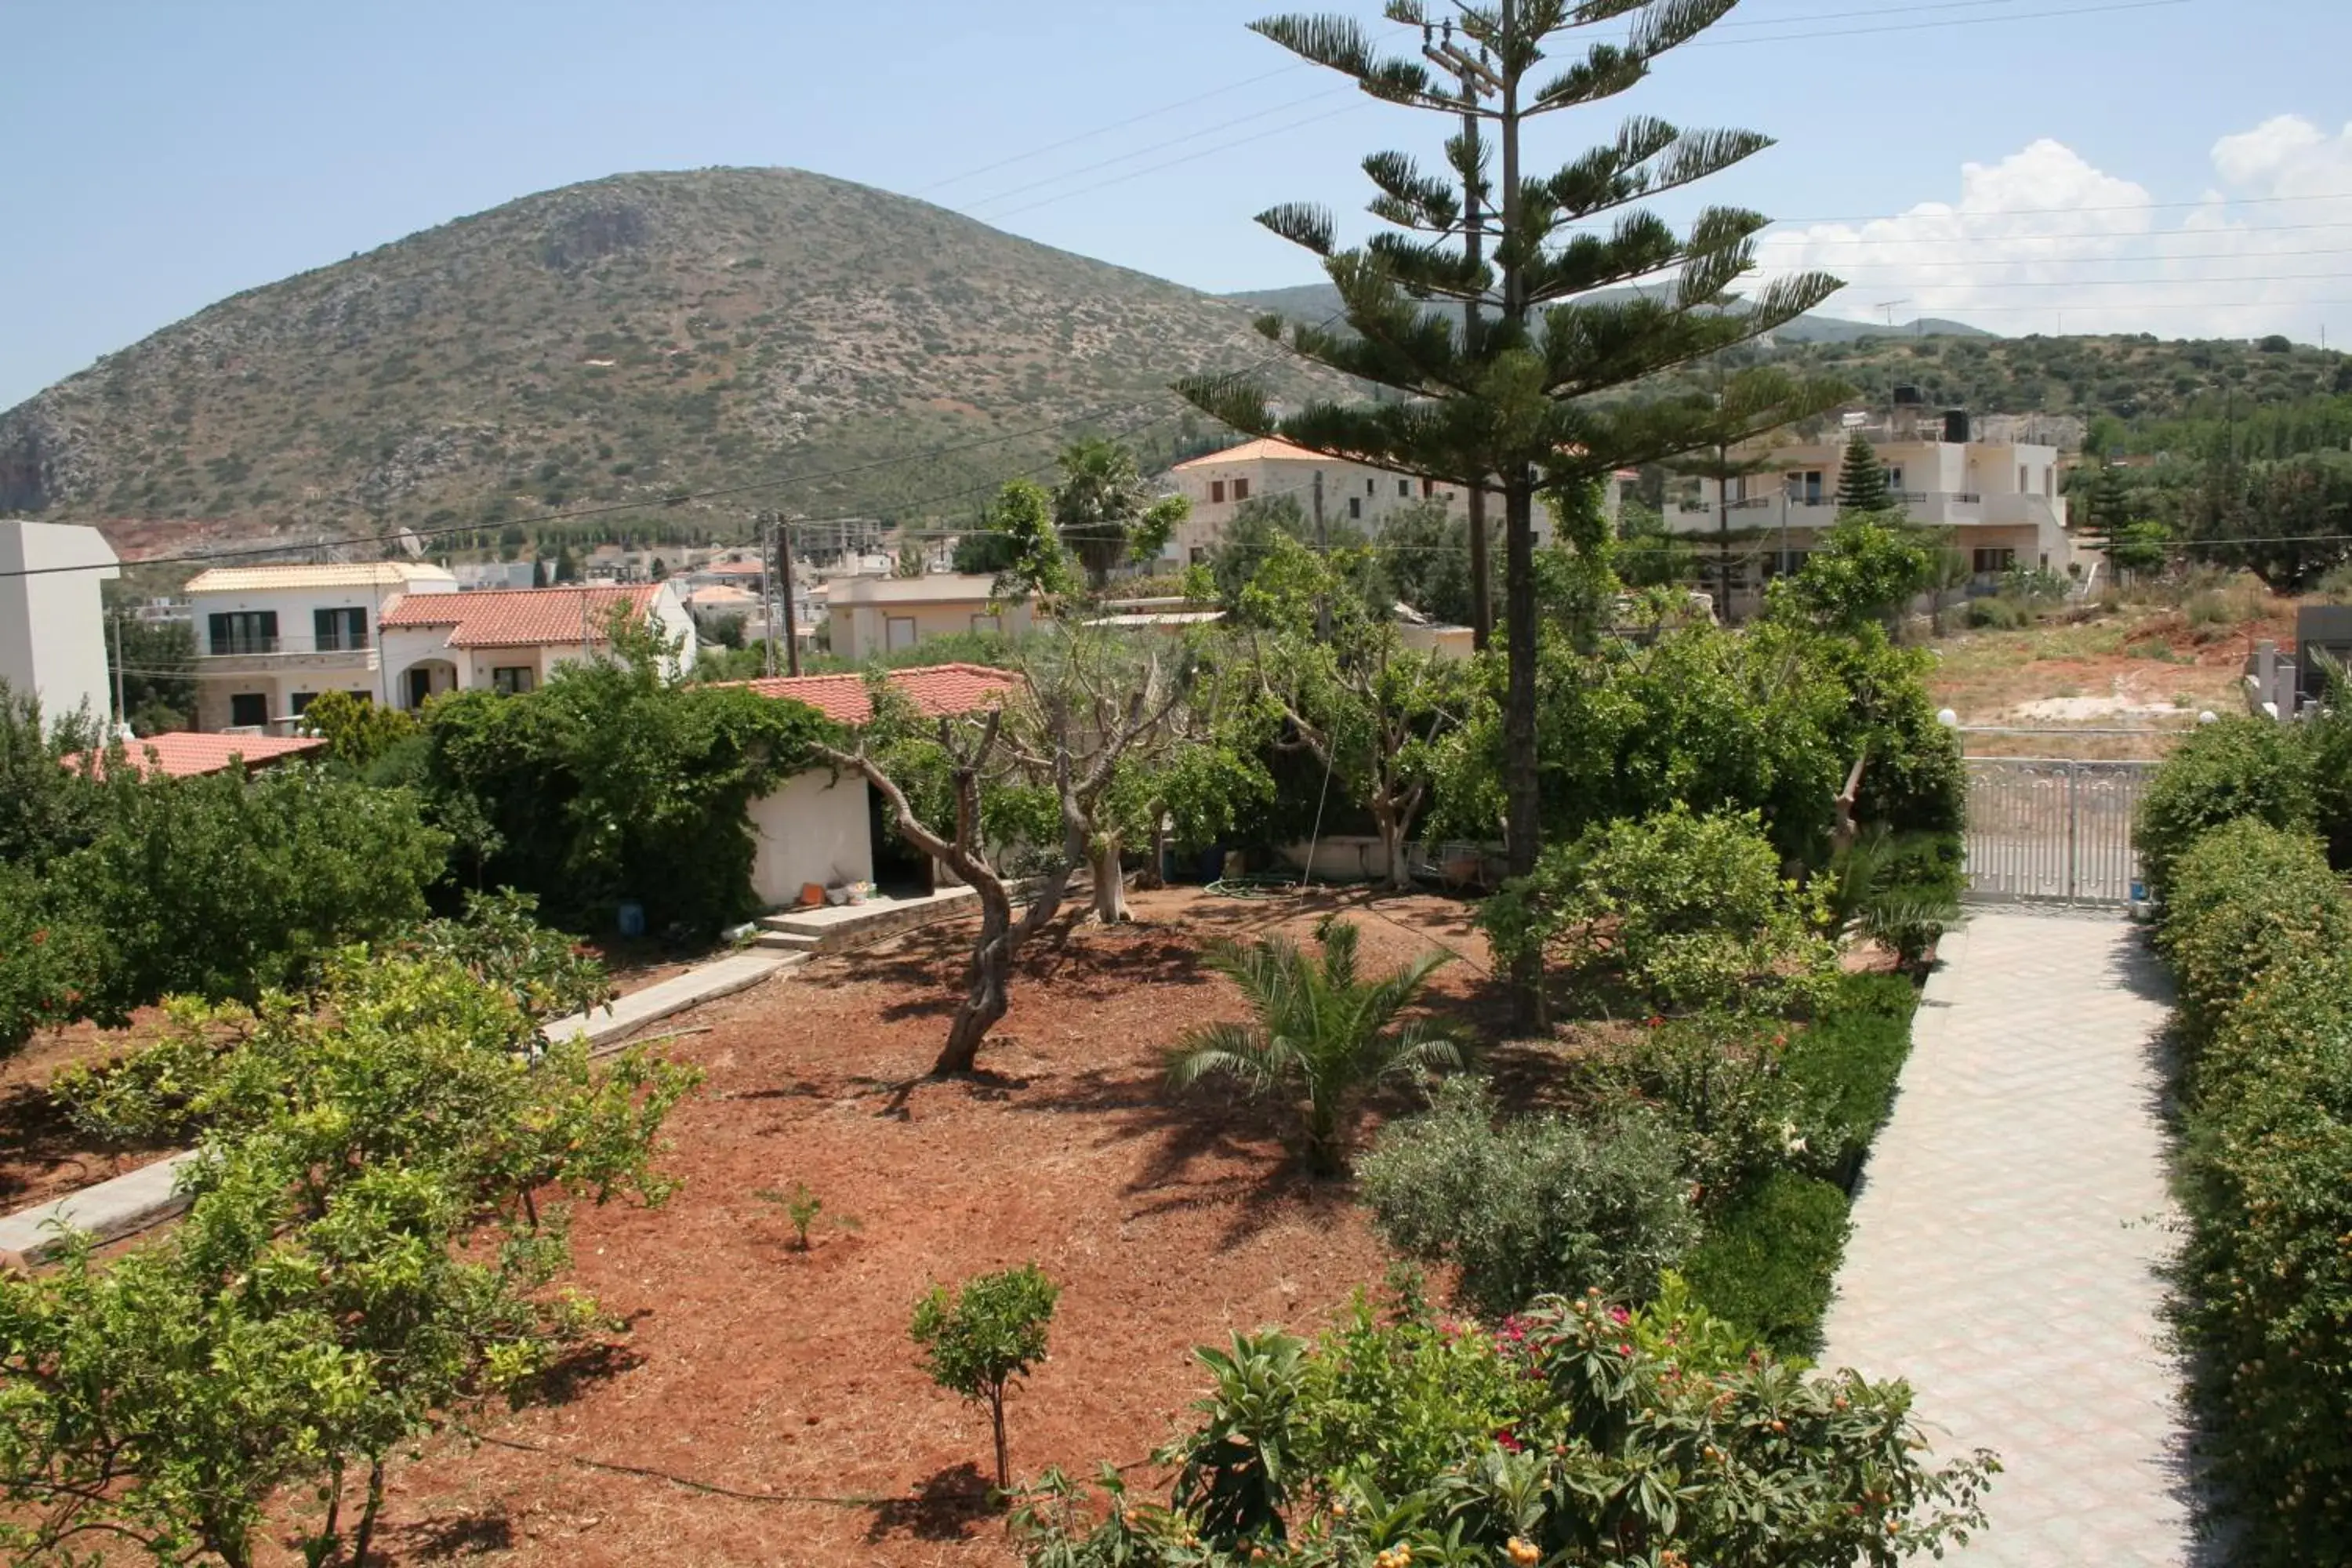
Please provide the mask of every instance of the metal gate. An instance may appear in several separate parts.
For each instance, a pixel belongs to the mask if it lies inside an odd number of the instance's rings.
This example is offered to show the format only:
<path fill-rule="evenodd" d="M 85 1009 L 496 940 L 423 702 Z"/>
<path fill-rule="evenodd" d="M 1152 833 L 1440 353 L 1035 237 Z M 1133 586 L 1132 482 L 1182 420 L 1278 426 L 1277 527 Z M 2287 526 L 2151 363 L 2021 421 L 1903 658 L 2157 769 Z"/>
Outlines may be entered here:
<path fill-rule="evenodd" d="M 1965 866 L 1969 898 L 1991 901 L 2045 901 L 2083 904 L 2124 904 L 2141 897 L 2139 860 L 2131 837 L 2136 806 L 2157 764 L 2148 762 L 1990 758 L 1967 759 L 1968 799 Z"/>

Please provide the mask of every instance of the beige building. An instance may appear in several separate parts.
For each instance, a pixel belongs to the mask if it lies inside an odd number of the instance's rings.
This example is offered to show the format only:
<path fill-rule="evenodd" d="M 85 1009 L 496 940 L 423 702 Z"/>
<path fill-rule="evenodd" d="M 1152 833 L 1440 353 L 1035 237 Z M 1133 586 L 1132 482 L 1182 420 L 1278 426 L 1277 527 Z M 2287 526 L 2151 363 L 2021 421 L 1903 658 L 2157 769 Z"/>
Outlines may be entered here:
<path fill-rule="evenodd" d="M 381 625 L 385 607 L 407 595 L 457 595 L 458 582 L 447 569 L 423 563 L 383 562 L 341 564 L 216 567 L 201 574 L 185 585 L 196 637 L 197 730 L 256 731 L 287 727 L 323 690 L 341 689 L 386 704 L 396 700 L 381 656 Z"/>
<path fill-rule="evenodd" d="M 827 584 L 828 626 L 833 653 L 854 661 L 920 646 L 923 642 L 953 633 L 1000 631 L 1015 637 L 1029 631 L 1034 620 L 1029 603 L 1002 601 L 994 595 L 992 577 L 982 574 L 932 574 L 919 577 L 844 577 Z"/>
<path fill-rule="evenodd" d="M 2057 446 L 2017 440 L 2013 426 L 1996 427 L 2000 440 L 1976 440 L 1965 414 L 1935 415 L 1915 405 L 1898 406 L 1890 417 L 1860 426 L 1885 468 L 1889 491 L 1914 523 L 1952 530 L 1953 547 L 1963 552 L 1976 579 L 1986 585 L 2010 568 L 2040 569 L 2063 574 L 2075 564 Z M 1834 441 L 1751 447 L 1769 458 L 1769 468 L 1723 487 L 1699 479 L 1696 495 L 1667 505 L 1665 525 L 1700 546 L 1702 571 L 1712 591 L 1717 563 L 1704 539 L 1727 527 L 1735 538 L 1730 589 L 1734 604 L 1754 600 L 1769 577 L 1796 570 L 1836 519 L 1838 482 L 1847 440 L 1843 434 Z"/>

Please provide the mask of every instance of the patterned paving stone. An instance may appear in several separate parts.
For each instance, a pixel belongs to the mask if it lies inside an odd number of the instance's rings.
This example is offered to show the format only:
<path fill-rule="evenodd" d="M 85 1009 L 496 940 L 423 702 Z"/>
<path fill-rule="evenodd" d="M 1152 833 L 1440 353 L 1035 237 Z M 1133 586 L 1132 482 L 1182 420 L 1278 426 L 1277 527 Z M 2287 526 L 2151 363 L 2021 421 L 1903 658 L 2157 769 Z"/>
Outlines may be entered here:
<path fill-rule="evenodd" d="M 1939 1452 L 1992 1447 L 2005 1465 L 1987 1503 L 1991 1528 L 1949 1559 L 1975 1568 L 2189 1564 L 2202 1560 L 2195 1538 L 2180 1369 L 2163 1343 L 2164 1269 L 2176 1241 L 2155 1046 L 2170 1005 L 2161 973 L 2129 924 L 2023 912 L 1980 912 L 1950 939 L 1924 996 L 1893 1117 L 1872 1153 L 1826 1333 L 1826 1363 L 1911 1380 Z"/>

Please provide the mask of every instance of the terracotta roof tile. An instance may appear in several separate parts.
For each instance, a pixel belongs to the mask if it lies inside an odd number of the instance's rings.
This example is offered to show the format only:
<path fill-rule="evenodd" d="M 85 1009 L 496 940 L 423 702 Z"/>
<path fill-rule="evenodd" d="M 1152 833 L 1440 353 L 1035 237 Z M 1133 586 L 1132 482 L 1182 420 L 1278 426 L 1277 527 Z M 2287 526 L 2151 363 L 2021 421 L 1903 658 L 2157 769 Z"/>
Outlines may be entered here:
<path fill-rule="evenodd" d="M 590 637 L 601 636 L 614 607 L 626 606 L 641 616 L 661 591 L 660 584 L 623 586 L 557 587 L 404 595 L 385 605 L 379 623 L 385 631 L 449 626 L 446 645 L 452 647 L 489 647 L 583 643 L 584 626 Z"/>
<path fill-rule="evenodd" d="M 1278 439 L 1270 437 L 1252 440 L 1233 447 L 1207 454 L 1173 465 L 1175 471 L 1241 461 L 1271 460 L 1331 461 L 1322 455 Z"/>
<path fill-rule="evenodd" d="M 190 777 L 223 771 L 240 756 L 250 769 L 321 750 L 328 742 L 318 737 L 206 733 L 178 731 L 124 742 L 127 760 L 142 775 L 152 765 L 170 777 Z M 79 766 L 79 752 L 60 759 L 68 767 Z M 104 775 L 103 755 L 93 760 L 93 772 Z"/>
<path fill-rule="evenodd" d="M 887 677 L 927 716 L 950 716 L 992 706 L 1022 682 L 1019 676 L 1011 672 L 971 664 L 952 663 L 893 670 Z M 873 715 L 864 674 L 839 674 L 762 679 L 740 683 L 767 697 L 796 699 L 838 722 L 853 726 L 866 723 Z"/>

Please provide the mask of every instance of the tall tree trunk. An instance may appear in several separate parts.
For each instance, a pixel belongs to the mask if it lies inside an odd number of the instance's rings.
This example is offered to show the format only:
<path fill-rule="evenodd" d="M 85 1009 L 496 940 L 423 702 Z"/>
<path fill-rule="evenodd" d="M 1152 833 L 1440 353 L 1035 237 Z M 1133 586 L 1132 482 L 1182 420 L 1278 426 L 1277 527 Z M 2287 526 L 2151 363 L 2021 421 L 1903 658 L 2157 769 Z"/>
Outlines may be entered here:
<path fill-rule="evenodd" d="M 1123 879 L 1120 864 L 1120 845 L 1117 835 L 1105 834 L 1097 837 L 1089 848 L 1090 869 L 1093 879 L 1092 901 L 1095 915 L 1103 924 L 1117 924 L 1130 918 L 1123 896 Z"/>
<path fill-rule="evenodd" d="M 998 1490 L 1010 1490 L 1009 1450 L 1003 1412 L 1004 1389 L 1001 1383 L 991 1390 L 990 1399 Z"/>
<path fill-rule="evenodd" d="M 1511 877 L 1525 877 L 1535 871 L 1540 846 L 1537 694 L 1538 629 L 1533 563 L 1533 478 L 1524 467 L 1507 477 L 1506 487 L 1506 639 L 1507 671 L 1504 724 L 1506 795 L 1507 869 Z M 1546 1026 L 1540 955 L 1530 954 L 1513 961 L 1510 976 L 1517 1024 L 1532 1031 Z"/>
<path fill-rule="evenodd" d="M 1008 1010 L 1012 964 L 1017 952 L 1013 942 L 1009 900 L 1000 885 L 978 889 L 982 908 L 982 927 L 969 966 L 966 993 L 952 1016 L 948 1038 L 929 1071 L 934 1078 L 970 1073 L 974 1069 L 978 1050 L 986 1035 Z"/>

